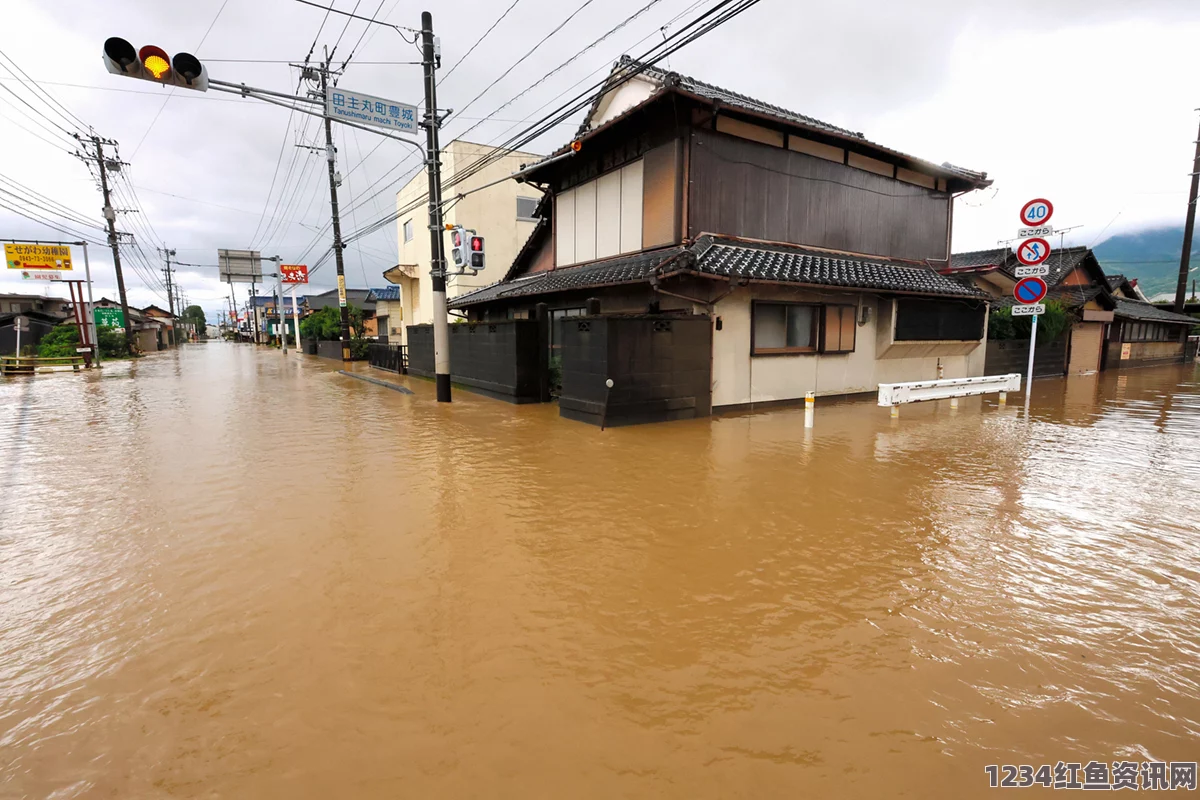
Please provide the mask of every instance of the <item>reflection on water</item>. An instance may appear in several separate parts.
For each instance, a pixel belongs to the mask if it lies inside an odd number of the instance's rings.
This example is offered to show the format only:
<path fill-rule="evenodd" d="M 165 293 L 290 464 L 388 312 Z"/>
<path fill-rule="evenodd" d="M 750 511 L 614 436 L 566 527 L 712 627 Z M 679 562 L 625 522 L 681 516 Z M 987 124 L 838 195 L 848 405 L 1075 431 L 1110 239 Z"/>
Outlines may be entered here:
<path fill-rule="evenodd" d="M 412 380 L 412 397 L 338 375 L 329 362 L 211 343 L 82 376 L 48 376 L 0 383 L 0 796 L 574 797 L 973 796 L 985 790 L 985 764 L 1124 758 L 1194 760 L 1200 755 L 1200 541 L 1200 384 L 1191 368 L 1160 368 L 1035 383 L 1032 418 L 987 399 L 906 408 L 898 421 L 870 403 L 819 404 L 815 430 L 805 431 L 801 409 L 606 431 L 558 419 L 555 407 L 513 407 L 460 392 L 450 407 L 434 403 L 430 383 Z"/>

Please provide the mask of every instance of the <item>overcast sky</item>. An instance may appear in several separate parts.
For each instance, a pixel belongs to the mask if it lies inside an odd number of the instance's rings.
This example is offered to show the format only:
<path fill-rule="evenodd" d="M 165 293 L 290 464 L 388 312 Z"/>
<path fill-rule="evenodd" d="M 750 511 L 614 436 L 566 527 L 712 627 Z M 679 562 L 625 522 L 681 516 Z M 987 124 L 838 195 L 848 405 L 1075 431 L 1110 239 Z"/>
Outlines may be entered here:
<path fill-rule="evenodd" d="M 954 250 L 983 248 L 1013 235 L 1021 202 L 1039 195 L 1055 201 L 1055 225 L 1080 225 L 1072 241 L 1092 245 L 1116 233 L 1183 222 L 1196 124 L 1200 3 L 1190 0 L 821 0 L 764 0 L 739 18 L 669 58 L 671 69 L 861 132 L 872 140 L 932 161 L 987 171 L 996 185 L 958 200 L 955 211 Z M 0 25 L 7 33 L 0 48 L 72 114 L 118 144 L 126 168 L 117 205 L 142 209 L 119 217 L 118 226 L 135 234 L 150 268 L 163 266 L 155 248 L 166 243 L 184 263 L 177 282 L 214 317 L 226 304 L 229 290 L 215 279 L 216 248 L 256 248 L 290 262 L 313 264 L 328 247 L 328 186 L 321 154 L 293 146 L 323 142 L 318 122 L 266 104 L 222 94 L 174 90 L 107 74 L 99 60 L 103 41 L 113 35 L 201 56 L 213 77 L 281 91 L 295 90 L 297 73 L 285 63 L 251 63 L 232 59 L 303 60 L 312 45 L 335 47 L 337 64 L 354 52 L 340 86 L 420 105 L 421 67 L 397 63 L 418 60 L 420 54 L 394 30 L 337 17 L 292 0 L 198 0 L 185 4 L 146 0 L 3 0 Z M 569 66 L 481 124 L 482 119 L 650 0 L 595 0 L 473 104 L 468 103 L 585 1 L 519 0 L 509 15 L 439 87 L 439 104 L 456 110 L 442 141 L 464 133 L 473 141 L 501 142 L 517 120 L 538 116 L 543 106 L 580 81 L 595 82 L 623 52 L 638 55 L 663 38 L 659 29 L 695 4 L 695 0 L 662 0 Z M 56 125 L 70 125 L 0 60 L 0 173 L 101 224 L 99 189 L 87 168 L 71 155 Z M 392 212 L 395 191 L 417 163 L 410 147 L 342 127 L 337 132 L 344 230 L 352 231 Z M 445 69 L 455 64 L 512 0 L 446 0 L 434 9 Z M 382 286 L 381 272 L 397 262 L 394 224 L 345 251 L 350 287 Z M 336 6 L 417 28 L 424 5 L 408 0 L 337 0 Z M 0 208 L 0 238 L 70 238 Z M 162 289 L 133 264 L 125 270 L 131 304 L 164 303 Z M 90 248 L 97 293 L 115 298 L 115 280 L 107 248 Z M 568 140 L 577 118 L 525 148 L 544 153 Z M 314 274 L 314 289 L 334 286 L 332 264 Z M 31 283 L 0 278 L 0 291 L 31 291 Z M 66 292 L 39 282 L 33 292 Z"/>

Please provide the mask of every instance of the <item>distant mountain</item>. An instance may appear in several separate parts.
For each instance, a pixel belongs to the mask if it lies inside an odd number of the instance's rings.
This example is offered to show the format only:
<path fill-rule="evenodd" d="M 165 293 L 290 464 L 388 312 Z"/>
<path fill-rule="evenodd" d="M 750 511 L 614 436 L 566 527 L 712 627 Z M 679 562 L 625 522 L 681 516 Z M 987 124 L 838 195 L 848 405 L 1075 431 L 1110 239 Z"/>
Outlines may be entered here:
<path fill-rule="evenodd" d="M 1114 236 L 1094 248 L 1094 252 L 1107 275 L 1123 274 L 1128 278 L 1137 278 L 1139 287 L 1149 299 L 1160 293 L 1174 293 L 1177 283 L 1183 236 L 1183 225 Z M 1195 239 L 1190 261 L 1193 269 L 1188 281 L 1188 295 L 1192 292 L 1192 279 L 1196 279 L 1200 287 L 1200 245 Z"/>

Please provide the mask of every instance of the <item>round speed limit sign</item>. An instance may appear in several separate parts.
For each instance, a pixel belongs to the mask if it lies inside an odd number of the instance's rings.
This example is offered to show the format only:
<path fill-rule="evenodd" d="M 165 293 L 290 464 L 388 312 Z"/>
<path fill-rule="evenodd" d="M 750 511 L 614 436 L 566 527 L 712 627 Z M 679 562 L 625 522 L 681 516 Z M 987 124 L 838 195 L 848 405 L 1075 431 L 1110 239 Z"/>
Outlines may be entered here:
<path fill-rule="evenodd" d="M 1053 204 L 1047 199 L 1039 198 L 1027 202 L 1020 211 L 1020 218 L 1023 225 L 1030 227 L 1045 225 L 1051 219 L 1053 212 Z"/>

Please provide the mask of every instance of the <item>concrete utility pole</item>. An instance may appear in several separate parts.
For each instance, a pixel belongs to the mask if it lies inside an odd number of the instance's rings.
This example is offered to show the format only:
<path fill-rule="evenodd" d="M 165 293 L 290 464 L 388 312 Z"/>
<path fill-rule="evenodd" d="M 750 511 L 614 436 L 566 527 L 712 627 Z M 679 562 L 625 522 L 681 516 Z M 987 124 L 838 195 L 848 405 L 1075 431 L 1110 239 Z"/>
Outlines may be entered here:
<path fill-rule="evenodd" d="M 168 303 L 173 326 L 172 330 L 176 338 L 175 344 L 178 344 L 179 320 L 175 310 L 175 298 L 173 278 L 173 274 L 171 266 L 170 258 L 175 255 L 176 250 L 166 249 L 159 249 L 164 256 L 166 267 L 162 270 L 165 277 Z"/>
<path fill-rule="evenodd" d="M 106 143 L 116 145 L 112 140 L 103 140 L 94 134 L 90 139 L 95 148 L 97 165 L 99 169 L 104 205 L 103 212 L 108 226 L 108 240 L 112 253 L 121 307 L 124 317 L 124 327 L 127 349 L 131 356 L 134 352 L 131 319 L 119 253 L 118 236 L 115 227 L 116 210 L 111 205 L 107 174 L 107 165 L 104 159 L 102 145 Z"/>
<path fill-rule="evenodd" d="M 349 312 L 346 295 L 344 264 L 337 191 L 338 182 L 335 171 L 336 150 L 333 139 L 331 118 L 325 116 L 324 123 L 331 203 L 332 225 L 334 240 L 333 246 L 335 255 L 340 313 L 340 332 L 343 362 L 350 360 Z M 330 63 L 327 50 L 325 62 L 320 71 L 322 101 L 328 103 L 329 80 L 328 80 Z"/>
<path fill-rule="evenodd" d="M 436 79 L 437 57 L 430 12 L 423 12 L 421 32 L 425 96 L 425 114 L 423 124 L 427 134 L 426 164 L 428 180 L 429 214 L 429 226 L 431 241 L 431 272 L 436 398 L 438 402 L 451 402 L 448 318 L 446 288 L 446 264 L 445 260 L 440 171 L 440 156 L 438 132 L 440 124 L 436 99 Z"/>
<path fill-rule="evenodd" d="M 1189 198 L 1185 221 L 1183 244 L 1174 307 L 1175 313 L 1183 313 L 1184 309 L 1187 280 L 1190 264 L 1190 252 L 1192 244 L 1196 212 L 1197 195 L 1200 190 L 1200 133 L 1198 131 L 1191 180 Z"/>

